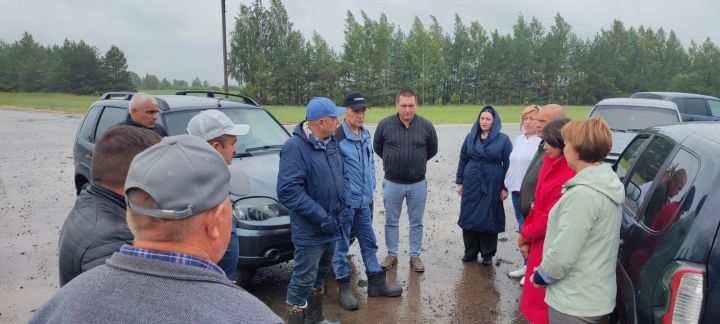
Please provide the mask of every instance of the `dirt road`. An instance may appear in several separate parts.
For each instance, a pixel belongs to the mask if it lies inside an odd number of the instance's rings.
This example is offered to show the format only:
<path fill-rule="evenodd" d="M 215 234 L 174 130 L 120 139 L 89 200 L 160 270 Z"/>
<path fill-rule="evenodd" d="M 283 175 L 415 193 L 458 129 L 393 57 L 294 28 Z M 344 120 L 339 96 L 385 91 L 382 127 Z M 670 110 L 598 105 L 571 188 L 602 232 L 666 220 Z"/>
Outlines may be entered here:
<path fill-rule="evenodd" d="M 460 229 L 456 225 L 460 200 L 453 190 L 460 145 L 470 126 L 442 126 L 437 128 L 440 144 L 439 154 L 428 163 L 428 201 L 425 217 L 425 230 L 422 256 L 427 272 L 419 274 L 409 270 L 407 215 L 402 211 L 399 266 L 388 273 L 390 278 L 400 283 L 406 290 L 401 298 L 366 298 L 366 278 L 357 243 L 352 246 L 353 281 L 358 285 L 356 292 L 361 309 L 351 312 L 339 308 L 334 278 L 328 278 L 325 300 L 326 313 L 330 319 L 339 319 L 346 323 L 504 323 L 523 322 L 517 310 L 521 289 L 517 282 L 507 277 L 506 272 L 516 269 L 522 262 L 515 246 L 517 226 L 509 198 L 505 203 L 507 231 L 500 235 L 498 256 L 492 266 L 486 267 L 476 263 L 460 262 L 463 247 Z M 0 236 L 0 322 L 26 322 L 32 315 L 33 310 L 46 301 L 57 289 L 57 244 L 60 228 L 74 201 L 72 143 L 81 118 L 72 116 L 0 109 Z M 278 314 L 285 316 L 284 299 L 292 268 L 292 262 L 260 270 L 248 290 L 270 306 Z M 382 259 L 386 253 L 384 242 L 384 209 L 382 205 L 381 190 L 379 185 L 375 193 L 376 209 L 374 224 L 379 246 L 378 259 Z M 510 125 L 504 130 L 513 140 L 518 134 L 517 125 Z M 382 176 L 382 167 L 378 160 L 378 181 Z"/>

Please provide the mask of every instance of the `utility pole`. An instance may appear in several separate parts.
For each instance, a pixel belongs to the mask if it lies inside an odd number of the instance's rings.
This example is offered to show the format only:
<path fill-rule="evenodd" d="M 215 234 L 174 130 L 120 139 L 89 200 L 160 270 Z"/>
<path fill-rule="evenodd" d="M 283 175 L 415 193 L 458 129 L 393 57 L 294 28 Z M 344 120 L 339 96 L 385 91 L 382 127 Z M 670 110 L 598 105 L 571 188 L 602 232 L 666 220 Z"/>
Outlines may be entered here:
<path fill-rule="evenodd" d="M 221 0 L 222 29 L 223 54 L 224 74 L 224 92 L 229 94 L 228 79 L 228 66 L 227 61 L 228 53 L 227 55 L 226 37 L 226 33 L 225 0 Z"/>

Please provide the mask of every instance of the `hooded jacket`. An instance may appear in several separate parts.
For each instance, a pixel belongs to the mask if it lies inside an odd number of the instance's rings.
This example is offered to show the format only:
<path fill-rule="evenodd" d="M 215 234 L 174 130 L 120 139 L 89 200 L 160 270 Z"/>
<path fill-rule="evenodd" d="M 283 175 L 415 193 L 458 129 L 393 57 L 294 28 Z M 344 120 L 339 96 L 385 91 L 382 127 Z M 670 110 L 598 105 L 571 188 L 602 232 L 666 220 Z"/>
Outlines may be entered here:
<path fill-rule="evenodd" d="M 340 220 L 348 211 L 349 193 L 345 188 L 342 155 L 335 139 L 331 137 L 326 144 L 319 143 L 314 137 L 308 138 L 303 130 L 303 121 L 293 129 L 293 135 L 286 142 L 281 150 L 277 186 L 278 199 L 290 212 L 292 243 L 298 245 L 321 245 L 339 239 Z M 322 228 L 330 222 L 335 225 Z"/>
<path fill-rule="evenodd" d="M 509 159 L 512 149 L 512 143 L 507 135 L 500 132 L 501 126 L 500 117 L 493 108 L 493 123 L 487 138 L 482 140 L 480 136 L 479 116 L 463 143 L 461 150 L 456 177 L 456 184 L 463 184 L 460 213 L 458 224 L 462 229 L 485 233 L 502 233 L 505 229 L 505 214 L 503 204 L 500 198 L 501 191 L 504 187 L 504 179 L 509 167 Z"/>
<path fill-rule="evenodd" d="M 586 167 L 578 173 L 563 186 L 564 194 L 550 211 L 542 261 L 538 272 L 548 283 L 545 300 L 549 306 L 563 313 L 575 316 L 600 316 L 610 313 L 615 306 L 616 288 L 616 278 L 615 274 L 618 251 L 624 189 L 622 184 L 608 164 Z"/>
<path fill-rule="evenodd" d="M 369 206 L 373 201 L 373 193 L 376 185 L 374 157 L 372 145 L 369 132 L 364 127 L 360 128 L 360 136 L 355 135 L 344 121 L 336 131 L 335 138 L 341 150 L 344 162 L 344 169 L 345 179 L 348 184 L 346 186 L 351 193 L 350 206 L 353 208 L 364 208 Z"/>

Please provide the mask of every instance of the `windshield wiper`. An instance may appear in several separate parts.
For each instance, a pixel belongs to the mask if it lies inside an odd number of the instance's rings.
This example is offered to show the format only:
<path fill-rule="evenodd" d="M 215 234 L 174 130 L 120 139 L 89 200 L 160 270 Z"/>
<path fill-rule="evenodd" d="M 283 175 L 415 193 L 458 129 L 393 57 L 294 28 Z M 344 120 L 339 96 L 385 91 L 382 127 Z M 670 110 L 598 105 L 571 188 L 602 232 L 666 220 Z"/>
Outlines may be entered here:
<path fill-rule="evenodd" d="M 252 154 L 244 152 L 237 152 L 232 156 L 235 157 L 248 157 L 252 156 Z"/>
<path fill-rule="evenodd" d="M 267 150 L 274 149 L 278 149 L 282 148 L 283 145 L 266 145 L 264 146 L 255 147 L 251 148 L 247 148 L 245 151 L 245 153 L 249 153 L 250 152 Z"/>
<path fill-rule="evenodd" d="M 643 131 L 643 129 L 639 129 L 635 128 L 633 129 L 629 129 L 626 131 L 631 132 L 638 132 L 638 133 L 642 131 Z"/>
<path fill-rule="evenodd" d="M 626 133 L 627 131 L 628 130 L 620 129 L 611 128 L 611 131 L 617 132 L 621 132 Z"/>

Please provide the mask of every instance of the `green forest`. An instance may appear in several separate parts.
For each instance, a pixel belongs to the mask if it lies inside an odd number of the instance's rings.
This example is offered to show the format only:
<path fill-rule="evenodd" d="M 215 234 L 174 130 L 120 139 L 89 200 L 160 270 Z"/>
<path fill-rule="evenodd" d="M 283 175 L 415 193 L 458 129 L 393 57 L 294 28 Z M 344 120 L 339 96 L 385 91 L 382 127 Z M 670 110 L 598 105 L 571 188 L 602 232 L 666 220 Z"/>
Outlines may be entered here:
<path fill-rule="evenodd" d="M 269 104 L 304 104 L 311 96 L 322 95 L 338 98 L 348 91 L 362 91 L 374 105 L 392 105 L 395 93 L 402 88 L 411 88 L 417 92 L 422 103 L 435 105 L 460 104 L 520 104 L 558 102 L 564 104 L 593 104 L 604 98 L 625 96 L 638 91 L 678 91 L 720 96 L 720 49 L 708 39 L 699 44 L 694 42 L 685 49 L 674 32 L 641 27 L 627 28 L 617 19 L 608 30 L 600 30 L 593 39 L 582 39 L 574 34 L 571 27 L 560 15 L 556 15 L 553 26 L 545 27 L 535 18 L 518 17 L 511 34 L 487 31 L 479 21 L 463 22 L 456 14 L 453 30 L 445 32 L 433 16 L 427 24 L 417 17 L 409 31 L 404 31 L 382 15 L 376 20 L 361 12 L 358 17 L 347 11 L 342 49 L 336 53 L 317 32 L 308 41 L 293 26 L 280 0 L 271 0 L 268 8 L 259 0 L 240 7 L 231 37 L 230 74 L 244 86 L 246 94 Z"/>
<path fill-rule="evenodd" d="M 610 28 L 600 30 L 592 39 L 581 39 L 558 13 L 552 26 L 546 27 L 537 19 L 518 16 L 510 34 L 486 30 L 480 21 L 463 22 L 456 14 L 453 29 L 445 32 L 434 16 L 425 22 L 416 16 L 410 30 L 405 31 L 382 15 L 375 20 L 362 11 L 358 16 L 348 11 L 345 18 L 343 45 L 335 50 L 317 32 L 308 40 L 293 26 L 281 0 L 255 1 L 250 5 L 241 4 L 235 16 L 229 42 L 229 74 L 240 86 L 231 86 L 231 92 L 240 92 L 266 105 L 303 105 L 314 96 L 337 98 L 350 91 L 362 91 L 374 106 L 392 106 L 397 90 L 404 88 L 415 89 L 422 104 L 433 105 L 529 104 L 555 102 L 567 105 L 589 105 L 607 97 L 623 97 L 638 91 L 678 91 L 720 96 L 720 49 L 708 38 L 701 43 L 692 42 L 685 48 L 674 32 L 642 27 L 627 27 L 620 21 L 613 21 Z M 105 54 L 83 41 L 66 40 L 63 44 L 45 46 L 35 41 L 28 32 L 15 42 L 0 40 L 0 92 L 51 92 L 92 95 L 110 91 L 199 89 L 221 90 L 197 78 L 191 81 L 163 79 L 151 74 L 139 75 L 130 71 L 123 51 L 114 45 Z"/>

